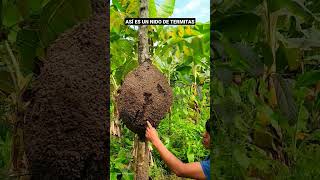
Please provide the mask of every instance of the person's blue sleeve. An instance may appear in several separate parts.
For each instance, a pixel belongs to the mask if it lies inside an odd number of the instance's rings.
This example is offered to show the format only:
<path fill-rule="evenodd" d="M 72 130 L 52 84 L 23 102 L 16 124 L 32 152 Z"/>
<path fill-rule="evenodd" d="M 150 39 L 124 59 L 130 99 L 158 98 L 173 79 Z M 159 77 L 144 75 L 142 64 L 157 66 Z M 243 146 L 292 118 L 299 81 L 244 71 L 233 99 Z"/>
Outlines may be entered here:
<path fill-rule="evenodd" d="M 207 179 L 208 180 L 210 180 L 210 160 L 203 160 L 205 161 L 201 161 L 200 163 L 203 171 Z"/>

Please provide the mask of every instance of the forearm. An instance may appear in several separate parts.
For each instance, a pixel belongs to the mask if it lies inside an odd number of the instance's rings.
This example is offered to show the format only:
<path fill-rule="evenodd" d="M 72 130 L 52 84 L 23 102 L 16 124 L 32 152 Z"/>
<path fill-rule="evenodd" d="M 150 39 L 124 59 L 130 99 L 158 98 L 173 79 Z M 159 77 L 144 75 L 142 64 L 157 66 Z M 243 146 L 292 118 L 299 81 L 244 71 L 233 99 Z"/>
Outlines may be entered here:
<path fill-rule="evenodd" d="M 160 139 L 157 139 L 153 144 L 158 151 L 161 157 L 166 164 L 174 173 L 178 175 L 178 176 L 182 174 L 183 167 L 184 163 L 181 161 L 168 150 L 161 141 Z"/>

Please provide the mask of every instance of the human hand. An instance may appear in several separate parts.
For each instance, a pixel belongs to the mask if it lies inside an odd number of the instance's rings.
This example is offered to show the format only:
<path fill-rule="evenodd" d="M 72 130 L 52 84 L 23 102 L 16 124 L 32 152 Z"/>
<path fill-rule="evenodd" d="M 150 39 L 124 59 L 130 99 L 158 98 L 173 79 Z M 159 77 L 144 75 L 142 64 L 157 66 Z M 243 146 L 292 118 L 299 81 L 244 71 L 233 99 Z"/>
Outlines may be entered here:
<path fill-rule="evenodd" d="M 158 140 L 159 140 L 158 134 L 156 130 L 149 122 L 148 120 L 147 122 L 147 126 L 145 135 L 146 139 L 152 143 L 153 144 Z"/>

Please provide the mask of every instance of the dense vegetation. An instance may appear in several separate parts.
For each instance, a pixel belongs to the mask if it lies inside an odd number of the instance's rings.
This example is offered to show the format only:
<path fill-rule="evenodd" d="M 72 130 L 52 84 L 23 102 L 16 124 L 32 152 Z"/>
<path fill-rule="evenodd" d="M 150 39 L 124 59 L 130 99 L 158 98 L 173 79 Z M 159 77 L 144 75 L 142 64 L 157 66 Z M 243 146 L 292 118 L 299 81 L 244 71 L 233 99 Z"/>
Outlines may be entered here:
<path fill-rule="evenodd" d="M 238 1 L 215 1 L 212 5 L 212 33 L 213 39 L 212 44 L 215 69 L 213 81 L 213 105 L 217 119 L 217 129 L 213 138 L 214 144 L 212 174 L 217 179 L 228 179 L 232 178 L 241 179 L 253 178 L 266 179 L 319 179 L 320 171 L 318 163 L 320 159 L 320 65 L 320 26 L 319 17 L 320 2 L 315 0 L 258 0 L 254 1 L 240 0 Z"/>
<path fill-rule="evenodd" d="M 151 59 L 154 65 L 160 69 L 162 73 L 166 76 L 173 90 L 174 101 L 170 112 L 161 122 L 158 129 L 159 136 L 163 141 L 166 147 L 180 159 L 185 162 L 193 162 L 203 160 L 208 154 L 201 142 L 204 129 L 204 123 L 210 117 L 209 90 L 210 76 L 209 53 L 210 27 L 209 23 L 198 23 L 194 26 L 149 26 L 150 48 Z M 134 134 L 125 127 L 118 118 L 115 105 L 115 98 L 117 95 L 117 90 L 123 81 L 126 74 L 138 66 L 138 59 L 137 51 L 138 44 L 137 27 L 131 26 L 125 26 L 123 22 L 125 17 L 138 17 L 139 2 L 133 1 L 120 0 L 118 1 L 113 1 L 110 11 L 111 21 L 110 19 L 111 79 L 111 132 L 114 136 L 111 137 L 110 164 L 111 179 L 121 176 L 125 179 L 131 179 L 133 176 L 133 152 Z M 168 179 L 171 173 L 164 164 L 157 152 L 153 149 L 150 176 L 154 179 Z M 168 17 L 173 13 L 175 1 L 167 0 L 157 7 L 154 1 L 149 1 L 149 17 Z"/>
<path fill-rule="evenodd" d="M 30 95 L 30 86 L 40 72 L 42 62 L 46 56 L 45 52 L 49 45 L 62 33 L 80 22 L 87 20 L 92 13 L 91 9 L 91 5 L 99 1 L 79 0 L 62 1 L 46 0 L 28 0 L 24 1 L 8 0 L 1 0 L 0 3 L 0 179 L 6 179 L 10 177 L 19 177 L 27 174 L 28 164 L 24 151 L 24 144 L 29 142 L 24 142 L 23 133 L 24 114 L 29 105 Z"/>

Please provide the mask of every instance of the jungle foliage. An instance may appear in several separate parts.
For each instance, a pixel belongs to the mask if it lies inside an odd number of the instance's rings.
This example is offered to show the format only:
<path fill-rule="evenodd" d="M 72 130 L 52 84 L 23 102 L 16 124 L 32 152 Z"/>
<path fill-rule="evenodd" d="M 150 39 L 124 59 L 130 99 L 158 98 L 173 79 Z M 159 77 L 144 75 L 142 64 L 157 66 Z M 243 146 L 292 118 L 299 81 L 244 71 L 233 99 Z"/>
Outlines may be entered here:
<path fill-rule="evenodd" d="M 318 163 L 320 159 L 320 69 L 320 22 L 319 1 L 313 0 L 263 0 L 249 1 L 245 0 L 231 1 L 218 1 L 211 3 L 211 13 L 212 57 L 214 61 L 214 76 L 212 82 L 212 96 L 217 128 L 213 139 L 212 166 L 212 176 L 217 179 L 319 179 L 320 171 Z"/>
<path fill-rule="evenodd" d="M 209 154 L 202 145 L 201 141 L 204 130 L 204 124 L 209 117 L 210 103 L 209 105 L 210 67 L 209 61 L 210 53 L 209 45 L 210 39 L 210 23 L 198 23 L 194 26 L 149 26 L 149 35 L 150 55 L 153 63 L 167 78 L 173 90 L 174 96 L 173 105 L 169 114 L 162 120 L 158 129 L 159 135 L 166 147 L 180 159 L 185 162 L 192 162 L 199 161 L 205 158 Z M 133 175 L 132 162 L 134 153 L 133 152 L 134 134 L 127 129 L 119 120 L 115 105 L 115 99 L 119 87 L 123 81 L 126 74 L 138 66 L 137 53 L 138 42 L 137 27 L 124 25 L 124 18 L 138 17 L 138 10 L 139 5 L 137 1 L 121 0 L 114 0 L 110 8 L 110 26 L 111 78 L 111 132 L 114 136 L 111 137 L 110 164 L 111 179 L 115 179 L 120 176 L 124 179 L 132 179 Z M 168 17 L 172 15 L 175 4 L 175 0 L 167 0 L 158 5 L 155 1 L 149 0 L 149 17 Z M 154 179 L 168 179 L 172 175 L 170 171 L 163 162 L 157 152 L 153 149 L 150 176 Z"/>
<path fill-rule="evenodd" d="M 26 173 L 26 161 L 24 157 L 23 144 L 23 133 L 21 125 L 24 119 L 24 113 L 29 103 L 26 99 L 30 98 L 28 92 L 31 83 L 37 76 L 40 72 L 42 62 L 45 57 L 45 50 L 58 36 L 61 33 L 82 21 L 86 20 L 91 14 L 91 0 L 72 0 L 66 1 L 44 0 L 28 0 L 24 1 L 18 0 L 0 0 L 0 179 L 6 179 L 10 177 L 18 177 L 22 174 Z"/>

